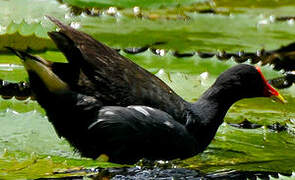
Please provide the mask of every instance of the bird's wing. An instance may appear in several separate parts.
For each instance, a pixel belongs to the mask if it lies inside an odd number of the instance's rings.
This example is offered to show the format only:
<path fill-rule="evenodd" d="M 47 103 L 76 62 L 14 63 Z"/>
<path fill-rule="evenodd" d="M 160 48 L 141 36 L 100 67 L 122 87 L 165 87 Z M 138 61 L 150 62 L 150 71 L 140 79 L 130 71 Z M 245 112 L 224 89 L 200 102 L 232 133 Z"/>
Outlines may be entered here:
<path fill-rule="evenodd" d="M 99 118 L 88 127 L 90 136 L 97 140 L 98 148 L 101 151 L 110 156 L 113 161 L 128 161 L 128 157 L 132 161 L 137 160 L 140 158 L 145 157 L 151 159 L 164 159 L 183 158 L 192 156 L 195 151 L 196 143 L 194 138 L 189 134 L 184 126 L 177 122 L 168 114 L 160 110 L 144 106 L 130 106 L 126 107 L 112 106 L 108 106 L 102 108 L 99 112 Z"/>
<path fill-rule="evenodd" d="M 99 96 L 110 102 L 104 104 L 126 106 L 133 104 L 142 105 L 147 105 L 162 109 L 163 110 L 170 102 L 173 106 L 177 107 L 179 101 L 184 101 L 179 96 L 175 94 L 171 88 L 158 78 L 149 72 L 139 66 L 130 60 L 122 56 L 116 51 L 109 47 L 97 41 L 85 33 L 78 31 L 69 26 L 64 24 L 52 17 L 47 17 L 60 28 L 59 32 L 49 32 L 49 36 L 51 37 L 58 47 L 65 55 L 70 63 L 79 65 L 83 72 L 96 87 L 94 88 L 96 92 L 99 92 Z M 176 112 L 179 108 L 170 107 Z M 91 95 L 95 95 L 94 91 Z M 119 104 L 112 104 L 115 102 Z"/>
<path fill-rule="evenodd" d="M 154 81 L 158 84 L 162 84 L 163 88 L 167 88 L 167 90 L 171 90 L 168 86 L 156 77 L 130 60 L 120 55 L 118 52 L 94 39 L 90 36 L 82 32 L 78 31 L 71 27 L 62 23 L 58 20 L 52 17 L 47 17 L 60 28 L 59 32 L 48 32 L 49 36 L 51 37 L 58 47 L 65 55 L 70 63 L 78 63 L 84 71 L 88 73 L 92 73 L 93 77 L 99 76 L 98 74 L 105 77 L 118 75 L 122 76 L 127 75 L 128 76 L 132 76 L 135 78 L 144 80 Z M 85 69 L 84 65 L 89 69 Z M 125 80 L 121 76 L 121 80 Z"/>

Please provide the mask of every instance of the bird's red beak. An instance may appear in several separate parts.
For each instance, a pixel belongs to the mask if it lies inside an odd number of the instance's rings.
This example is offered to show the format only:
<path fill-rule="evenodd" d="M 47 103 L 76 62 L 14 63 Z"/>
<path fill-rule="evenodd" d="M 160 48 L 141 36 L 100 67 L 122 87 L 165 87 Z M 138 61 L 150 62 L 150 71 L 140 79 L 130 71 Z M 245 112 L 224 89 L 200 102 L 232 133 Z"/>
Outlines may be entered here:
<path fill-rule="evenodd" d="M 264 90 L 264 94 L 266 97 L 270 97 L 276 101 L 283 103 L 287 103 L 287 101 L 283 98 L 284 97 L 280 95 L 279 92 L 272 87 L 265 78 L 261 71 L 261 69 L 257 66 L 256 68 L 257 70 L 260 74 L 265 84 Z"/>

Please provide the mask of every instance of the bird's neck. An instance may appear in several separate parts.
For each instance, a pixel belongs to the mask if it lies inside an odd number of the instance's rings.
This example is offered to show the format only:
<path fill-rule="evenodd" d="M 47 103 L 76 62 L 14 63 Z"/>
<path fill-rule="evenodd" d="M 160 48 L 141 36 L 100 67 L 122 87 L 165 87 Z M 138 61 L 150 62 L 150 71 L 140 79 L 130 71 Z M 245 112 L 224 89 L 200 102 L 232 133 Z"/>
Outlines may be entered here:
<path fill-rule="evenodd" d="M 212 87 L 203 94 L 197 102 L 191 104 L 190 109 L 187 114 L 187 120 L 186 127 L 190 133 L 194 136 L 201 146 L 200 149 L 202 151 L 206 148 L 214 137 L 217 131 L 219 126 L 223 123 L 223 120 L 227 112 L 233 103 L 240 99 L 230 95 L 231 92 L 224 90 L 220 89 L 216 89 Z"/>

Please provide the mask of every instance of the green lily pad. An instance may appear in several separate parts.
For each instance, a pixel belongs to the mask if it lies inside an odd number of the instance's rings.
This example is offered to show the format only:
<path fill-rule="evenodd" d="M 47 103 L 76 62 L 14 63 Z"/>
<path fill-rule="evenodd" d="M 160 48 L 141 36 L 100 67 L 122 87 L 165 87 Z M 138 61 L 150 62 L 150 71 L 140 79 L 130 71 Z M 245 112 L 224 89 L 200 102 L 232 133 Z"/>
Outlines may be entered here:
<path fill-rule="evenodd" d="M 197 3 L 206 1 L 208 0 L 181 0 L 183 1 L 177 0 L 156 0 L 158 1 L 152 0 L 119 0 L 121 1 L 113 0 L 63 0 L 61 1 L 69 4 L 73 6 L 82 7 L 99 7 L 103 8 L 113 6 L 121 8 L 133 8 L 134 6 L 138 6 L 144 8 L 154 8 L 167 7 L 181 5 Z"/>
<path fill-rule="evenodd" d="M 254 52 L 258 49 L 264 48 L 268 50 L 275 49 L 294 41 L 293 37 L 295 34 L 293 22 L 279 22 L 273 21 L 273 16 L 292 15 L 294 11 L 295 6 L 293 1 L 277 1 L 273 0 L 251 1 L 216 0 L 214 4 L 207 6 L 232 12 L 228 15 L 200 14 L 194 11 L 195 3 L 204 2 L 191 0 L 179 1 L 104 1 L 64 0 L 65 4 L 52 0 L 13 0 L 0 2 L 0 79 L 16 82 L 26 80 L 27 75 L 18 58 L 8 53 L 3 47 L 10 46 L 24 50 L 29 48 L 35 54 L 52 61 L 66 62 L 65 58 L 56 48 L 48 37 L 46 33 L 55 29 L 54 25 L 46 19 L 44 15 L 54 16 L 66 23 L 71 23 L 80 30 L 85 31 L 99 40 L 113 47 L 123 48 L 132 47 L 140 47 L 160 42 L 165 42 L 152 48 L 167 49 L 165 56 L 154 55 L 150 50 L 134 55 L 120 52 L 151 72 L 155 74 L 164 81 L 186 100 L 193 102 L 212 84 L 218 75 L 228 68 L 237 64 L 232 60 L 220 61 L 215 57 L 207 59 L 201 59 L 197 55 L 187 58 L 177 58 L 171 54 L 175 49 L 181 52 L 206 51 L 215 52 L 219 50 L 234 52 L 242 50 Z M 293 161 L 295 147 L 294 136 L 295 122 L 295 86 L 279 92 L 290 102 L 285 105 L 278 104 L 269 99 L 262 98 L 248 99 L 237 102 L 230 110 L 212 143 L 205 152 L 183 161 L 176 161 L 177 166 L 191 168 L 205 172 L 213 172 L 225 170 L 274 171 L 289 173 L 295 170 Z M 45 177 L 61 177 L 52 173 L 67 169 L 85 167 L 120 167 L 116 164 L 105 163 L 83 158 L 64 140 L 57 136 L 52 125 L 48 121 L 44 111 L 34 100 L 19 101 L 13 98 L 9 100 L 0 99 L 0 179 L 33 179 Z M 74 5 L 80 7 L 94 7 L 103 8 L 115 5 L 119 10 L 119 15 L 112 16 L 104 14 L 97 17 L 91 17 L 84 14 L 76 16 L 72 14 L 70 9 L 66 4 Z M 263 126 L 256 129 L 241 129 L 232 127 L 226 123 L 238 123 L 246 120 Z M 133 6 L 138 6 L 144 10 L 145 16 L 158 15 L 159 18 L 141 18 L 127 15 L 133 12 Z M 268 79 L 281 76 L 282 72 L 274 72 L 270 66 L 265 66 L 261 69 Z M 287 130 L 279 132 L 272 130 L 266 127 L 275 123 L 286 124 Z M 172 20 L 166 17 L 178 14 L 187 17 Z"/>
<path fill-rule="evenodd" d="M 275 8 L 283 6 L 287 6 L 294 5 L 294 1 L 290 0 L 283 0 L 279 1 L 275 0 L 258 0 L 260 1 L 254 0 L 253 0 L 235 1 L 231 0 L 215 0 L 216 6 L 234 7 L 254 8 Z"/>
<path fill-rule="evenodd" d="M 0 45 L 0 51 L 5 51 L 4 46 L 11 46 L 20 49 L 25 49 L 29 48 L 35 51 L 50 49 L 55 49 L 55 47 L 48 37 L 46 33 L 55 29 L 53 25 L 48 19 L 44 19 L 44 15 L 51 15 L 58 18 L 65 23 L 70 22 L 81 30 L 93 35 L 97 39 L 113 47 L 134 47 L 150 45 L 156 42 L 165 42 L 157 47 L 182 51 L 211 51 L 216 52 L 217 50 L 236 51 L 244 50 L 254 52 L 259 49 L 264 48 L 269 50 L 278 48 L 282 45 L 288 44 L 294 40 L 288 38 L 294 36 L 294 28 L 287 23 L 274 23 L 268 22 L 262 17 L 247 15 L 235 15 L 231 16 L 198 14 L 192 13 L 185 13 L 190 19 L 186 21 L 180 20 L 171 21 L 173 20 L 160 19 L 152 20 L 129 17 L 114 17 L 106 15 L 99 17 L 79 16 L 75 17 L 71 16 L 69 8 L 53 0 L 48 1 L 47 10 L 39 7 L 45 5 L 43 1 L 37 0 L 31 8 L 36 11 L 32 13 L 25 7 L 24 12 L 29 11 L 26 15 L 15 13 L 11 7 L 21 8 L 26 1 L 18 1 L 0 2 L 4 7 L 8 7 L 5 12 L 6 16 L 0 16 L 0 36 L 1 40 Z M 229 23 L 232 28 L 227 28 Z M 10 16 L 7 18 L 3 17 Z"/>

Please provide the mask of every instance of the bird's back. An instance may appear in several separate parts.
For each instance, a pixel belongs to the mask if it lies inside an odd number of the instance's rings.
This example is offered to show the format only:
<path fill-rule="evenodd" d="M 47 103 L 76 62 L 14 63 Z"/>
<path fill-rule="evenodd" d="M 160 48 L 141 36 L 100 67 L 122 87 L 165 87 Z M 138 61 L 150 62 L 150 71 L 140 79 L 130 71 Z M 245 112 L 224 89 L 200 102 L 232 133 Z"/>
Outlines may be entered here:
<path fill-rule="evenodd" d="M 48 17 L 60 28 L 60 32 L 53 32 L 49 33 L 50 37 L 54 40 L 58 47 L 65 55 L 70 63 L 78 65 L 81 69 L 84 80 L 79 82 L 77 88 L 80 88 L 89 95 L 93 95 L 106 105 L 116 105 L 120 106 L 137 105 L 142 105 L 149 106 L 160 109 L 172 115 L 176 119 L 185 123 L 183 111 L 187 103 L 180 97 L 168 86 L 161 80 L 154 75 L 139 66 L 130 60 L 122 56 L 116 51 L 109 47 L 97 41 L 88 35 L 72 28 L 51 17 Z"/>

